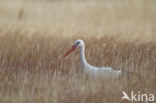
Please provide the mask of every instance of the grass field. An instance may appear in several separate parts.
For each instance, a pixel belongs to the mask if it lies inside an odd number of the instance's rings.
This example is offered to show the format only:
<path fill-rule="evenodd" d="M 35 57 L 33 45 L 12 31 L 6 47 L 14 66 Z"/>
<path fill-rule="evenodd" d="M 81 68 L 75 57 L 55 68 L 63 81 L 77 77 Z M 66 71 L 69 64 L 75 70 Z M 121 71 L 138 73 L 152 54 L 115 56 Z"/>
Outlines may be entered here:
<path fill-rule="evenodd" d="M 130 95 L 130 91 L 145 93 L 153 93 L 156 97 L 156 6 L 155 8 L 156 2 L 153 0 L 109 0 L 98 1 L 91 0 L 81 1 L 72 0 L 66 1 L 60 0 L 56 1 L 44 0 L 35 1 L 18 0 L 14 1 L 8 0 L 1 0 L 0 3 L 0 103 L 127 103 L 128 101 L 121 101 L 122 91 L 126 91 Z M 84 39 L 86 46 L 86 58 L 89 63 L 95 66 L 107 66 L 123 70 L 125 74 L 120 78 L 110 80 L 103 78 L 97 79 L 91 78 L 87 78 L 80 73 L 79 58 L 79 54 L 78 50 L 70 55 L 66 58 L 62 59 L 63 54 L 68 50 L 77 39 Z"/>

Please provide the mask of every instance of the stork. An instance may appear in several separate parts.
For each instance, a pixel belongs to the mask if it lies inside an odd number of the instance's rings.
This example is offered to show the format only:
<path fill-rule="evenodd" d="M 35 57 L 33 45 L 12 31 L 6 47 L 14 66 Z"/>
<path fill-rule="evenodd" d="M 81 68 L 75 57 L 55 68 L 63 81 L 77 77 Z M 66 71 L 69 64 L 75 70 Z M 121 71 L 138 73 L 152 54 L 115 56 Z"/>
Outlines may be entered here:
<path fill-rule="evenodd" d="M 96 77 L 98 76 L 102 76 L 108 78 L 112 78 L 116 77 L 115 78 L 122 74 L 122 71 L 120 70 L 116 70 L 110 67 L 96 67 L 91 65 L 86 61 L 85 54 L 85 45 L 84 41 L 79 39 L 80 40 L 76 40 L 74 44 L 71 48 L 71 49 L 68 50 L 63 57 L 64 58 L 77 48 L 79 49 L 80 53 L 80 64 L 81 72 L 88 75 Z"/>

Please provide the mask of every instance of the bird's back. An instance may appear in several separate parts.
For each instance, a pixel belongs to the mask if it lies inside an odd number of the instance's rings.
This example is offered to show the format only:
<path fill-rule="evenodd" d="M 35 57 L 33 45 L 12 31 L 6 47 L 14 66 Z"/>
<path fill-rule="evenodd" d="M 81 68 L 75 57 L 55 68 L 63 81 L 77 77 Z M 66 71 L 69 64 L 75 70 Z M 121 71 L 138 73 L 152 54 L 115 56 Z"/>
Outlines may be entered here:
<path fill-rule="evenodd" d="M 122 71 L 120 70 L 116 70 L 110 67 L 100 67 L 102 68 L 91 66 L 92 65 L 87 65 L 87 68 L 86 69 L 89 74 L 96 77 L 100 76 L 101 78 L 101 76 L 107 78 L 115 78 L 122 74 Z"/>

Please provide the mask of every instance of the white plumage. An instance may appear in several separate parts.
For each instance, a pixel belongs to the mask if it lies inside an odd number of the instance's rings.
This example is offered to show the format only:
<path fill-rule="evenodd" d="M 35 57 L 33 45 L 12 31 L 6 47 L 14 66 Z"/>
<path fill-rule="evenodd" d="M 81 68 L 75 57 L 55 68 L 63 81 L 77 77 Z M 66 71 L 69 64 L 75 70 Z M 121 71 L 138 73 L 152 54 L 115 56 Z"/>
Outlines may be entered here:
<path fill-rule="evenodd" d="M 100 67 L 102 68 L 91 66 L 93 65 L 88 64 L 85 58 L 85 45 L 83 40 L 76 40 L 73 46 L 72 47 L 64 56 L 65 57 L 74 50 L 78 47 L 80 51 L 80 62 L 81 72 L 82 72 L 87 75 L 92 76 L 98 77 L 98 76 L 102 77 L 100 76 L 108 78 L 113 78 L 117 77 L 122 74 L 122 71 L 120 70 L 114 70 L 113 68 L 109 67 Z"/>

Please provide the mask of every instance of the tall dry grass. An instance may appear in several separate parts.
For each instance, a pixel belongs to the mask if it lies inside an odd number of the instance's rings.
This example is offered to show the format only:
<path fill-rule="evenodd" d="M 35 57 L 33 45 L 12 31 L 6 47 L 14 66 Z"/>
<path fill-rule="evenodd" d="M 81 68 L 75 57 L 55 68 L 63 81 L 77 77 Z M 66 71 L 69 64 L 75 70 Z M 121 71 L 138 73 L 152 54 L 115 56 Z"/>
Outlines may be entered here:
<path fill-rule="evenodd" d="M 70 2 L 62 1 L 17 1 L 16 2 L 10 1 L 0 1 L 0 103 L 71 103 L 100 103 L 129 102 L 127 101 L 121 101 L 122 93 L 123 90 L 129 93 L 133 90 L 136 94 L 139 90 L 142 93 L 152 93 L 156 96 L 155 84 L 156 86 L 156 46 L 155 23 L 156 11 L 155 6 L 156 2 L 143 0 L 135 1 L 106 1 L 68 1 Z M 114 80 L 110 80 L 103 78 L 97 80 L 93 78 L 87 78 L 79 72 L 79 54 L 78 50 L 65 59 L 62 59 L 62 56 L 75 40 L 80 38 L 83 39 L 86 45 L 86 58 L 89 63 L 96 66 L 110 66 L 117 69 L 122 69 L 124 73 L 123 77 Z"/>

